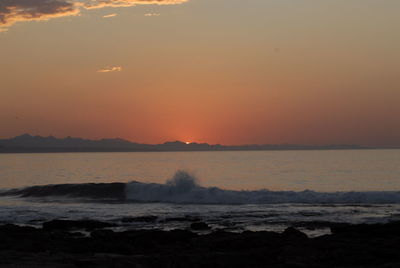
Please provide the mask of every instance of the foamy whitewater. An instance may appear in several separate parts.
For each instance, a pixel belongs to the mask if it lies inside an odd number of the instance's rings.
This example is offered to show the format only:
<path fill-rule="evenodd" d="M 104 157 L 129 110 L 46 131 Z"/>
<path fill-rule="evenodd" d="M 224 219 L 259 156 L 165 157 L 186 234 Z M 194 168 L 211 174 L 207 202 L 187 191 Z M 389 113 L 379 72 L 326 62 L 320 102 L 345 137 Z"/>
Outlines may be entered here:
<path fill-rule="evenodd" d="M 255 152 L 132 153 L 7 155 L 0 155 L 1 180 L 0 205 L 0 223 L 15 223 L 34 226 L 53 219 L 92 219 L 116 223 L 119 229 L 187 229 L 192 222 L 203 221 L 211 226 L 212 230 L 221 229 L 234 232 L 249 230 L 267 230 L 280 231 L 289 226 L 294 226 L 313 236 L 328 233 L 330 223 L 381 223 L 400 220 L 400 178 L 400 151 L 375 151 Z M 195 171 L 198 176 L 183 170 L 173 171 L 178 164 Z M 255 190 L 231 190 L 236 189 L 246 189 L 247 185 L 254 186 Z M 271 190 L 278 188 L 290 190 Z"/>
<path fill-rule="evenodd" d="M 168 180 L 165 184 L 143 183 L 134 182 L 126 184 L 126 199 L 130 201 L 153 202 L 188 203 L 199 204 L 269 204 L 292 203 L 327 204 L 359 204 L 400 203 L 400 192 L 391 192 L 387 191 L 377 192 L 345 192 L 325 193 L 306 190 L 301 192 L 287 191 L 270 191 L 266 190 L 250 191 L 239 191 L 225 190 L 215 187 L 206 188 L 199 186 L 195 177 L 184 171 L 178 171 L 172 179 Z"/>
<path fill-rule="evenodd" d="M 126 183 L 78 184 L 68 184 L 37 186 L 2 191 L 3 200 L 14 201 L 22 198 L 17 206 L 20 210 L 2 210 L 0 216 L 3 222 L 15 222 L 31 225 L 37 225 L 48 219 L 62 218 L 77 219 L 88 218 L 113 222 L 124 228 L 137 228 L 144 229 L 155 228 L 164 229 L 187 228 L 193 221 L 205 221 L 216 229 L 223 229 L 232 231 L 255 230 L 282 230 L 288 226 L 295 226 L 312 236 L 329 233 L 329 223 L 359 223 L 363 222 L 372 223 L 396 220 L 400 214 L 400 192 L 341 192 L 327 193 L 311 191 L 270 191 L 266 190 L 248 191 L 240 191 L 226 190 L 215 187 L 203 187 L 198 184 L 196 177 L 184 171 L 177 171 L 174 176 L 163 184 L 134 182 Z"/>
<path fill-rule="evenodd" d="M 49 201 L 52 197 L 77 198 L 82 202 L 143 202 L 155 202 L 189 204 L 281 204 L 288 203 L 311 204 L 396 204 L 400 203 L 400 191 L 381 191 L 359 192 L 336 192 L 330 193 L 318 192 L 307 190 L 299 192 L 291 191 L 271 191 L 267 190 L 245 191 L 224 190 L 217 187 L 203 187 L 198 184 L 196 177 L 185 171 L 178 170 L 171 179 L 167 180 L 165 184 L 133 182 L 127 183 L 78 184 L 69 184 L 36 186 L 19 189 L 15 189 L 2 192 L 3 196 L 40 197 L 45 198 Z"/>

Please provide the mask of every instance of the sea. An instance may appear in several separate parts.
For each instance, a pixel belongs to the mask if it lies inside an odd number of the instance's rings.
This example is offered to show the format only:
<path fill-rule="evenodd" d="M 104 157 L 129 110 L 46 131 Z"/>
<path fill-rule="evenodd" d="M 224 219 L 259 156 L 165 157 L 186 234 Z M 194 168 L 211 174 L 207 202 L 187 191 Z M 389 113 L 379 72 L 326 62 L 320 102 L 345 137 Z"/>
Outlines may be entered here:
<path fill-rule="evenodd" d="M 0 154 L 0 224 L 9 223 L 39 227 L 43 222 L 55 219 L 91 219 L 115 223 L 118 230 L 133 229 L 189 229 L 192 222 L 203 221 L 212 228 L 208 231 L 223 230 L 232 232 L 255 231 L 282 231 L 291 225 L 312 236 L 329 234 L 331 224 L 352 223 L 383 223 L 400 220 L 400 149 L 378 150 L 365 150 L 316 150 L 252 151 L 190 152 L 134 152 L 112 153 L 56 153 Z"/>

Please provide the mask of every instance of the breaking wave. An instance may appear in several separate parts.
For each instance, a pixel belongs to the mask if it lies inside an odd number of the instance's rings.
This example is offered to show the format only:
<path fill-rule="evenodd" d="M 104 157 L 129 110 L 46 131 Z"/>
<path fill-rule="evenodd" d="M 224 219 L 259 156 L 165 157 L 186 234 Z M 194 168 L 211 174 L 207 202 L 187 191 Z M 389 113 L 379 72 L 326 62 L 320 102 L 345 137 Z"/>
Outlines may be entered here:
<path fill-rule="evenodd" d="M 0 194 L 10 196 L 51 198 L 52 197 L 63 197 L 87 199 L 95 201 L 148 202 L 182 203 L 201 204 L 269 204 L 292 203 L 319 204 L 383 204 L 400 203 L 400 192 L 390 191 L 350 192 L 318 192 L 307 190 L 299 192 L 289 191 L 272 191 L 266 190 L 244 191 L 226 190 L 215 187 L 202 187 L 194 176 L 184 171 L 177 171 L 175 175 L 164 184 L 135 182 L 125 183 L 101 183 L 79 184 L 62 184 L 56 185 L 34 186 L 21 189 L 15 189 L 6 191 Z"/>

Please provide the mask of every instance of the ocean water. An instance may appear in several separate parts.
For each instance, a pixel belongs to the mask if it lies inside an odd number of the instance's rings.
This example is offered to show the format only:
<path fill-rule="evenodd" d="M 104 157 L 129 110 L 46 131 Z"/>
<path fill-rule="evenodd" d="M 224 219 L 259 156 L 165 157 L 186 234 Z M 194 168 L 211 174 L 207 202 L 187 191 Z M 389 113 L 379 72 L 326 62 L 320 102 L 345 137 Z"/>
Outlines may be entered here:
<path fill-rule="evenodd" d="M 400 220 L 400 150 L 331 150 L 327 151 L 247 151 L 213 152 L 109 153 L 6 154 L 0 154 L 0 188 L 3 195 L 0 199 L 0 222 L 36 225 L 51 219 L 95 219 L 119 223 L 120 228 L 158 228 L 163 229 L 188 228 L 193 221 L 205 221 L 214 229 L 223 229 L 235 232 L 246 230 L 269 230 L 280 231 L 289 226 L 294 226 L 313 236 L 329 232 L 329 223 L 373 223 Z"/>

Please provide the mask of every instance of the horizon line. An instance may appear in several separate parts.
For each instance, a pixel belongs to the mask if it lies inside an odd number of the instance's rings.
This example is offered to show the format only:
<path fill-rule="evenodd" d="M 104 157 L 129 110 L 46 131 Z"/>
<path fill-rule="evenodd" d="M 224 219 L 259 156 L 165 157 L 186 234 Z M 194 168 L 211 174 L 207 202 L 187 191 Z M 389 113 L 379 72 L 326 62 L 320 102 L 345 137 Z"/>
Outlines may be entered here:
<path fill-rule="evenodd" d="M 90 141 L 118 140 L 134 144 L 147 145 L 163 145 L 171 143 L 179 143 L 182 145 L 198 145 L 221 146 L 231 147 L 250 146 L 304 146 L 311 147 L 348 146 L 371 149 L 382 148 L 393 148 L 395 149 L 400 148 L 400 146 L 372 146 L 356 144 L 337 143 L 323 144 L 309 144 L 287 143 L 264 143 L 262 144 L 258 143 L 236 144 L 238 145 L 226 144 L 221 144 L 219 143 L 213 144 L 205 142 L 188 141 L 176 140 L 168 140 L 164 142 L 160 143 L 142 143 L 118 137 L 110 138 L 100 138 L 96 139 L 77 137 L 72 136 L 68 135 L 63 137 L 58 137 L 51 134 L 47 136 L 37 135 L 33 135 L 29 133 L 22 133 L 24 134 L 4 138 L 0 138 L 0 140 L 9 140 L 24 136 L 28 137 L 37 138 L 52 138 L 60 140 L 71 139 L 78 139 Z"/>

